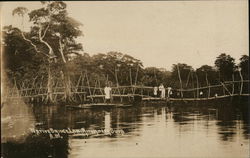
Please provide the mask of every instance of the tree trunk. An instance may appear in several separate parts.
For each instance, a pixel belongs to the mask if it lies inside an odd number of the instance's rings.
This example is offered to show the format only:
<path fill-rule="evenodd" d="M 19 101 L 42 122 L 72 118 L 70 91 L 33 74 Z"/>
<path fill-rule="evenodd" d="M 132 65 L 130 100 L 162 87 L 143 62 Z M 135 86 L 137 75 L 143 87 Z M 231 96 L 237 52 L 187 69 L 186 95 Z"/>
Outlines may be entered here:
<path fill-rule="evenodd" d="M 244 81 L 243 83 L 243 77 L 241 71 L 242 70 L 239 70 L 240 80 L 241 78 L 240 87 L 240 95 L 242 94 L 243 86 Z"/>
<path fill-rule="evenodd" d="M 63 67 L 62 75 L 64 87 L 64 97 L 65 101 L 71 101 L 72 99 L 71 85 L 70 76 L 68 72 L 69 72 L 67 68 L 66 64 L 64 64 L 64 69 Z"/>
<path fill-rule="evenodd" d="M 48 71 L 48 75 L 47 90 L 48 90 L 47 95 L 47 101 L 52 102 L 54 102 L 53 97 L 53 88 L 52 81 L 53 77 L 52 79 L 51 66 L 51 61 L 49 61 Z"/>
<path fill-rule="evenodd" d="M 66 102 L 69 101 L 71 101 L 72 100 L 71 85 L 70 77 L 68 68 L 67 67 L 67 63 L 64 53 L 64 47 L 65 47 L 63 43 L 62 42 L 61 36 L 59 39 L 59 49 L 62 59 L 62 60 L 64 64 L 63 71 L 62 70 L 63 76 L 62 74 L 63 78 L 64 86 L 65 87 L 64 94 L 64 98 Z"/>
<path fill-rule="evenodd" d="M 66 71 L 64 75 L 65 79 L 65 96 L 66 100 L 72 101 L 70 100 L 72 100 L 71 96 L 72 98 L 71 87 L 71 83 L 69 74 L 68 74 Z"/>
<path fill-rule="evenodd" d="M 232 74 L 232 81 L 233 79 L 232 86 L 232 94 L 234 94 L 234 74 Z"/>

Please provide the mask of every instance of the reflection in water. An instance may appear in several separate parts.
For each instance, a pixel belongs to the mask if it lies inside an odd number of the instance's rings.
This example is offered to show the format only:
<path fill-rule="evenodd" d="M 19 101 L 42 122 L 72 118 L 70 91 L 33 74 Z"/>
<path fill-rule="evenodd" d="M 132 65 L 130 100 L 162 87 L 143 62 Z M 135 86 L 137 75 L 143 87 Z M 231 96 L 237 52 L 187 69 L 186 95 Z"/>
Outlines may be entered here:
<path fill-rule="evenodd" d="M 24 100 L 17 98 L 19 99 L 15 99 L 9 100 L 11 99 L 6 100 L 3 107 L 1 107 L 1 142 L 7 142 L 5 141 L 15 140 L 22 141 L 26 138 L 28 129 L 34 127 L 35 122 L 33 114 L 31 109 L 29 105 L 25 104 Z"/>
<path fill-rule="evenodd" d="M 105 128 L 103 129 L 107 130 L 110 130 L 111 128 L 111 119 L 110 112 L 105 112 L 105 119 L 104 117 Z"/>
<path fill-rule="evenodd" d="M 30 153 L 25 157 L 31 157 L 37 153 L 48 156 L 55 157 L 71 157 L 75 158 L 80 157 L 145 157 L 249 157 L 249 129 L 248 114 L 244 108 L 226 105 L 202 106 L 191 105 L 165 106 L 141 106 L 126 108 L 105 108 L 76 110 L 68 111 L 65 107 L 57 106 L 34 106 L 34 112 L 38 130 L 51 128 L 56 129 L 78 129 L 82 128 L 89 129 L 124 129 L 125 135 L 109 136 L 98 136 L 80 137 L 66 136 L 56 144 L 46 136 L 40 137 L 30 137 L 25 143 L 18 147 L 19 150 Z M 3 154 L 14 149 L 18 151 L 16 146 L 12 144 L 5 144 Z M 35 147 L 34 142 L 39 142 Z M 61 152 L 57 152 L 59 147 Z"/>

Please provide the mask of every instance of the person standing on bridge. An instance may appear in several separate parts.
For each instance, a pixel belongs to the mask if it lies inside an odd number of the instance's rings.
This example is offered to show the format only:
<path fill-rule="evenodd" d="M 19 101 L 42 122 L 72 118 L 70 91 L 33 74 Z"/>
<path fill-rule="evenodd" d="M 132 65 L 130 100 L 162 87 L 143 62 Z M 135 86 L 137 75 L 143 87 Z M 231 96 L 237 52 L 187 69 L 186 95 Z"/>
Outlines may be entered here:
<path fill-rule="evenodd" d="M 105 97 L 105 102 L 106 102 L 110 103 L 111 101 L 111 90 L 112 90 L 110 86 L 107 84 L 106 85 L 104 89 Z"/>
<path fill-rule="evenodd" d="M 157 96 L 158 87 L 156 85 L 153 89 L 153 91 L 154 97 L 158 97 Z"/>
<path fill-rule="evenodd" d="M 161 98 L 164 99 L 165 97 L 165 88 L 163 84 L 160 84 L 159 89 L 159 90 L 161 93 Z"/>
<path fill-rule="evenodd" d="M 167 87 L 167 98 L 169 98 L 172 93 L 172 88 L 171 87 Z"/>

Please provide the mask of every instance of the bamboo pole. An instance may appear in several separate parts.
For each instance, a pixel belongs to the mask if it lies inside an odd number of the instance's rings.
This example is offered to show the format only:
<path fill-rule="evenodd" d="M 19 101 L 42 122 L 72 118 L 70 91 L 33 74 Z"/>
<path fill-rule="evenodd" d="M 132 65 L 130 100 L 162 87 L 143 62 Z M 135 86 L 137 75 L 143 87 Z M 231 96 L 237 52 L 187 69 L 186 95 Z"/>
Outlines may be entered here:
<path fill-rule="evenodd" d="M 119 88 L 119 84 L 117 72 L 118 71 L 115 67 L 115 76 L 118 90 L 119 95 L 121 95 L 120 89 Z M 120 97 L 120 101 L 122 102 L 122 97 Z"/>
<path fill-rule="evenodd" d="M 201 90 L 201 89 L 205 89 L 209 88 L 206 86 L 204 87 L 194 88 L 186 89 L 182 89 L 183 93 L 185 91 L 194 91 L 198 89 Z M 220 84 L 218 85 L 210 85 L 210 89 L 211 88 L 221 87 L 223 85 Z M 229 85 L 231 83 L 225 83 L 227 84 L 223 83 L 226 85 Z M 181 89 L 177 89 L 175 90 L 181 91 Z"/>
<path fill-rule="evenodd" d="M 135 84 L 134 82 L 135 87 L 132 88 L 133 92 L 134 95 L 136 90 L 137 80 L 138 76 L 139 66 L 137 64 L 137 69 L 135 79 Z"/>
<path fill-rule="evenodd" d="M 232 81 L 233 79 L 232 86 L 232 94 L 234 94 L 234 72 L 232 75 Z"/>
<path fill-rule="evenodd" d="M 210 85 L 209 83 L 208 90 L 208 98 L 209 98 L 211 94 L 211 90 Z"/>
<path fill-rule="evenodd" d="M 210 96 L 210 86 L 207 75 L 207 71 L 206 73 L 206 81 L 208 88 L 208 99 Z"/>
<path fill-rule="evenodd" d="M 130 82 L 131 88 L 131 92 L 134 93 L 133 86 L 132 73 L 131 67 L 129 70 L 131 71 L 129 71 L 130 73 Z"/>
<path fill-rule="evenodd" d="M 81 81 L 81 84 L 80 89 L 81 87 L 81 92 L 85 91 L 84 87 L 82 86 L 84 86 L 85 74 L 84 72 L 84 76 L 83 74 Z M 82 72 L 81 71 L 81 73 L 82 73 Z"/>
<path fill-rule="evenodd" d="M 18 96 L 19 95 L 18 90 L 16 79 L 15 77 L 14 80 L 14 90 L 13 91 L 14 95 Z M 16 93 L 16 94 L 15 95 L 15 93 Z"/>
<path fill-rule="evenodd" d="M 243 81 L 239 80 L 241 81 L 226 81 L 223 83 L 227 84 L 232 83 L 236 83 L 245 82 L 243 83 L 247 82 L 250 82 L 250 80 L 241 80 Z"/>
<path fill-rule="evenodd" d="M 143 88 L 141 88 L 141 94 L 143 97 Z"/>
<path fill-rule="evenodd" d="M 194 86 L 194 80 L 193 73 L 191 74 L 192 82 L 192 88 L 195 89 Z M 193 91 L 193 95 L 195 99 L 195 91 L 191 90 Z"/>
<path fill-rule="evenodd" d="M 199 98 L 199 88 L 198 90 L 199 86 L 199 83 L 197 73 L 195 73 L 196 78 L 197 90 L 197 98 Z"/>
<path fill-rule="evenodd" d="M 133 85 L 132 76 L 131 68 L 129 69 L 130 81 L 130 85 L 132 86 Z"/>
<path fill-rule="evenodd" d="M 89 89 L 90 96 L 92 96 L 91 89 L 90 90 L 90 85 L 87 73 L 87 69 L 85 73 L 87 83 L 88 85 L 88 91 Z M 92 103 L 93 101 L 93 97 L 91 97 Z"/>
<path fill-rule="evenodd" d="M 117 71 L 117 68 L 115 68 L 115 76 L 117 88 L 119 85 L 117 73 L 118 69 Z"/>
<path fill-rule="evenodd" d="M 35 95 L 37 94 L 37 89 L 36 82 L 35 82 L 38 77 L 36 74 L 36 78 L 35 76 L 34 80 L 32 84 L 32 88 L 33 86 L 34 90 L 32 94 Z"/>
<path fill-rule="evenodd" d="M 95 84 L 93 92 L 93 95 L 95 95 L 95 92 L 97 88 L 96 89 L 97 84 L 97 80 L 95 80 Z"/>
<path fill-rule="evenodd" d="M 108 77 L 109 79 L 108 73 L 106 79 L 106 84 L 108 84 Z"/>
<path fill-rule="evenodd" d="M 239 70 L 239 74 L 241 79 L 240 90 L 240 95 L 242 94 L 243 86 L 243 82 L 244 84 L 243 79 L 243 77 L 241 71 L 242 70 Z"/>
<path fill-rule="evenodd" d="M 40 85 L 39 83 L 39 88 L 38 93 L 39 95 L 44 93 L 42 92 L 44 91 L 41 92 L 43 85 L 42 85 L 44 80 L 44 76 L 42 74 Z M 43 94 L 41 97 L 41 102 L 43 102 L 44 98 Z"/>
<path fill-rule="evenodd" d="M 230 91 L 229 91 L 223 82 L 221 82 L 221 83 L 225 90 L 224 91 L 226 90 L 229 94 L 231 97 L 232 95 Z M 225 95 L 225 94 L 224 93 L 224 95 Z"/>
<path fill-rule="evenodd" d="M 137 85 L 137 80 L 138 76 L 139 66 L 137 66 L 137 69 L 135 79 L 135 85 Z"/>
<path fill-rule="evenodd" d="M 223 90 L 223 95 L 225 95 L 225 88 L 221 89 Z M 222 83 L 222 82 L 221 81 L 221 83 Z M 223 85 L 222 86 L 223 88 Z"/>
<path fill-rule="evenodd" d="M 98 76 L 98 84 L 101 95 L 103 95 L 103 90 L 102 92 L 103 89 L 101 87 L 100 80 Z M 105 99 L 103 96 L 103 101 L 104 103 Z"/>
<path fill-rule="evenodd" d="M 57 80 L 55 84 L 55 89 L 57 90 L 58 80 Z M 58 94 L 55 94 L 54 100 L 55 99 L 56 101 Z M 58 91 L 56 91 L 56 92 L 57 92 Z"/>
<path fill-rule="evenodd" d="M 158 81 L 156 76 L 155 69 L 154 70 L 154 75 L 156 82 L 157 86 L 158 85 Z"/>
<path fill-rule="evenodd" d="M 180 83 L 180 87 L 181 91 L 180 90 L 181 94 L 181 98 L 183 98 L 182 85 L 182 81 L 179 68 L 179 65 L 177 63 L 177 70 Z"/>
<path fill-rule="evenodd" d="M 190 71 L 187 78 L 186 87 L 187 87 L 189 82 L 191 71 L 190 69 Z"/>
<path fill-rule="evenodd" d="M 82 78 L 82 71 L 77 82 L 76 87 L 75 88 L 77 92 L 78 90 L 78 89 L 80 82 Z"/>

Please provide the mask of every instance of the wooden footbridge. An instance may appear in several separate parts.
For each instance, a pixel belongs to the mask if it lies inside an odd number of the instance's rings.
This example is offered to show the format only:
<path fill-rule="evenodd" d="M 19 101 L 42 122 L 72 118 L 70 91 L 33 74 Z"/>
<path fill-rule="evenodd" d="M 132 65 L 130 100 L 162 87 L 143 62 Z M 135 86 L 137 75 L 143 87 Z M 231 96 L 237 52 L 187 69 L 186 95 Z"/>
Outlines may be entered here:
<path fill-rule="evenodd" d="M 210 100 L 229 97 L 240 96 L 249 96 L 249 80 L 243 80 L 239 81 L 232 81 L 222 82 L 217 85 L 211 85 L 204 87 L 199 87 L 188 89 L 178 89 L 172 88 L 172 93 L 169 97 L 163 98 L 155 97 L 153 94 L 153 87 L 139 85 L 121 86 L 117 85 L 112 87 L 112 97 L 113 101 L 123 103 L 121 102 L 148 101 L 177 101 L 181 100 L 188 101 L 197 101 Z M 31 102 L 35 102 L 46 103 L 49 94 L 52 94 L 53 100 L 57 102 L 64 101 L 65 97 L 65 86 L 58 86 L 56 83 L 52 92 L 48 92 L 47 88 L 40 85 L 40 86 L 34 83 L 30 83 L 28 87 L 23 84 L 19 86 L 15 84 L 11 87 L 5 88 L 2 97 L 3 100 L 8 99 L 22 98 L 27 101 Z M 100 86 L 100 82 L 96 82 L 94 86 L 78 84 L 70 86 L 70 92 L 71 100 L 76 103 L 93 102 L 91 103 L 103 102 L 105 101 L 104 88 Z"/>

